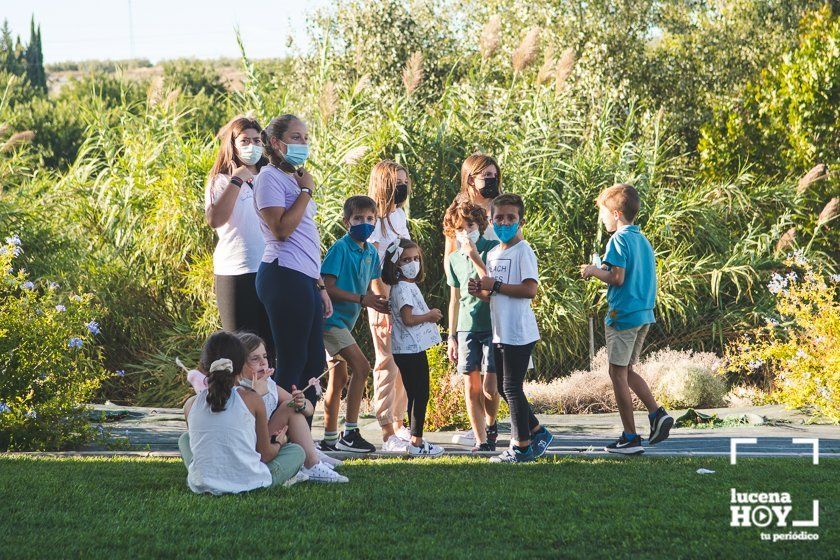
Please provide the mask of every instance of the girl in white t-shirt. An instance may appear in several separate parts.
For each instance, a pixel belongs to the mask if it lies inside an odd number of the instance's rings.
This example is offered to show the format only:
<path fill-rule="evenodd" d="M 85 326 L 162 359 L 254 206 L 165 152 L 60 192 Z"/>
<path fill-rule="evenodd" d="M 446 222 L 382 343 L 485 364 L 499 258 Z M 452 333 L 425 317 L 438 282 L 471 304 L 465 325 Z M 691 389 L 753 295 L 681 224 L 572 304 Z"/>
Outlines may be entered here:
<path fill-rule="evenodd" d="M 373 367 L 374 411 L 382 430 L 383 451 L 394 452 L 405 450 L 410 435 L 403 422 L 407 407 L 407 395 L 391 351 L 390 315 L 368 308 L 368 320 L 375 352 L 375 362 Z M 374 165 L 370 175 L 368 195 L 376 202 L 378 219 L 374 232 L 367 240 L 377 248 L 380 263 L 384 263 L 384 256 L 387 248 L 397 239 L 410 239 L 404 207 L 412 188 L 406 168 L 393 161 L 385 160 Z M 376 294 L 388 299 L 391 288 L 379 278 L 371 282 L 371 289 Z"/>
<path fill-rule="evenodd" d="M 409 455 L 432 457 L 441 455 L 444 449 L 423 440 L 423 431 L 429 394 L 429 367 L 426 351 L 442 341 L 436 324 L 442 319 L 442 312 L 438 309 L 429 309 L 417 283 L 423 279 L 422 254 L 418 245 L 411 240 L 403 239 L 394 242 L 386 251 L 382 278 L 391 287 L 390 295 L 392 322 L 391 349 L 407 393 L 410 422 L 410 439 L 406 448 Z"/>
<path fill-rule="evenodd" d="M 208 177 L 205 192 L 205 216 L 208 224 L 215 229 L 218 240 L 213 256 L 216 298 L 223 329 L 230 332 L 253 332 L 268 341 L 272 340 L 267 314 L 257 295 L 255 281 L 265 246 L 253 200 L 253 179 L 267 162 L 263 152 L 260 124 L 255 119 L 240 115 L 228 122 L 219 132 L 220 147 Z M 269 354 L 273 360 L 273 348 L 269 347 Z"/>

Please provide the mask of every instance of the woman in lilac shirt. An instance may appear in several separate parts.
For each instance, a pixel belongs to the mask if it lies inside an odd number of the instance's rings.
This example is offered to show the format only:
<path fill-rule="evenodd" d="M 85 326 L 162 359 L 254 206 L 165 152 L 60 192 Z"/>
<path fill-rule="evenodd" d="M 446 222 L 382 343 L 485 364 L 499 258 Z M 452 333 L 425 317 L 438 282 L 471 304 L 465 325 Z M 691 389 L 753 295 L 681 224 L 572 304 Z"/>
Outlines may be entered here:
<path fill-rule="evenodd" d="M 275 382 L 287 391 L 304 387 L 308 379 L 320 376 L 324 368 L 323 320 L 332 314 L 332 306 L 320 275 L 321 259 L 320 237 L 315 220 L 317 208 L 312 198 L 315 185 L 311 175 L 302 168 L 308 154 L 308 138 L 306 125 L 294 115 L 283 115 L 272 120 L 262 132 L 263 147 L 269 162 L 254 181 L 255 204 L 260 216 L 260 226 L 265 242 L 265 250 L 256 278 L 257 293 L 268 315 L 276 351 Z M 315 391 L 310 390 L 305 393 L 314 404 L 316 398 Z"/>

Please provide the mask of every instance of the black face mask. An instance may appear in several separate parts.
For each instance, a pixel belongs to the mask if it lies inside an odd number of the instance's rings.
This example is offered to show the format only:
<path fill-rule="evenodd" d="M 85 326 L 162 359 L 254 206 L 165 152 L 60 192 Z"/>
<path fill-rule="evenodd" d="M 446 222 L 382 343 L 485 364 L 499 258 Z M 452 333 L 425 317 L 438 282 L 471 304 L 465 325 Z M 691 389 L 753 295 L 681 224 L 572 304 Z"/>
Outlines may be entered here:
<path fill-rule="evenodd" d="M 482 197 L 486 199 L 493 199 L 499 195 L 498 179 L 495 177 L 484 177 L 484 185 L 479 191 Z"/>
<path fill-rule="evenodd" d="M 395 188 L 394 199 L 394 203 L 398 206 L 402 204 L 407 200 L 408 194 L 408 184 L 397 184 Z"/>

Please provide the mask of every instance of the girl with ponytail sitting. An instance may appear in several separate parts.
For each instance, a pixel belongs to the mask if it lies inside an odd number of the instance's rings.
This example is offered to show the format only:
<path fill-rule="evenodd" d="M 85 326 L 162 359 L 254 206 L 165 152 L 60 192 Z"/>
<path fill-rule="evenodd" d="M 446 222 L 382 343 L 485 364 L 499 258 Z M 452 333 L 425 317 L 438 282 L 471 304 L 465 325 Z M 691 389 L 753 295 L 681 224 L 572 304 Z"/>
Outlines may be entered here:
<path fill-rule="evenodd" d="M 192 492 L 218 494 L 243 492 L 284 483 L 296 475 L 305 462 L 305 452 L 299 445 L 285 442 L 285 429 L 270 436 L 265 406 L 260 396 L 253 391 L 235 385 L 236 377 L 240 375 L 246 362 L 247 352 L 241 340 L 234 334 L 221 331 L 210 336 L 204 344 L 200 361 L 201 369 L 207 373 L 207 388 L 185 402 L 184 410 L 189 430 L 179 438 L 179 448 L 188 470 L 188 484 Z"/>

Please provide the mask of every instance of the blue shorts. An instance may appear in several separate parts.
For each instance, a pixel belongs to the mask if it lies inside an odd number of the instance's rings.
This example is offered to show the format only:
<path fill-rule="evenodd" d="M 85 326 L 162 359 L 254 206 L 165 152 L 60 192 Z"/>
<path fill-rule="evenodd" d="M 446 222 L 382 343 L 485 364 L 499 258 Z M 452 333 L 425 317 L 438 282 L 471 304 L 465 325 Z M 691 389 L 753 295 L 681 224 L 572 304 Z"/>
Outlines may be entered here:
<path fill-rule="evenodd" d="M 457 333 L 458 341 L 458 373 L 467 374 L 474 371 L 479 371 L 482 373 L 495 373 L 496 370 L 492 345 L 492 331 L 474 332 L 460 331 Z"/>

